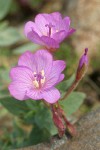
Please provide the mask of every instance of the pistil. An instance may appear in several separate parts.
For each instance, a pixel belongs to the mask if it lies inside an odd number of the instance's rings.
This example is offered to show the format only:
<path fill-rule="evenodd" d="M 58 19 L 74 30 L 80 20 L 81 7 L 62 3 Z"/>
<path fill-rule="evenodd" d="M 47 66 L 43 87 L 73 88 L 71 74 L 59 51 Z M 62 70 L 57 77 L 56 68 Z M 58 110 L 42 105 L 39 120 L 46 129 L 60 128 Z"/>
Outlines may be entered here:
<path fill-rule="evenodd" d="M 53 27 L 55 26 L 50 23 L 45 25 L 45 26 L 49 28 L 48 36 L 50 37 L 51 36 L 52 28 Z"/>

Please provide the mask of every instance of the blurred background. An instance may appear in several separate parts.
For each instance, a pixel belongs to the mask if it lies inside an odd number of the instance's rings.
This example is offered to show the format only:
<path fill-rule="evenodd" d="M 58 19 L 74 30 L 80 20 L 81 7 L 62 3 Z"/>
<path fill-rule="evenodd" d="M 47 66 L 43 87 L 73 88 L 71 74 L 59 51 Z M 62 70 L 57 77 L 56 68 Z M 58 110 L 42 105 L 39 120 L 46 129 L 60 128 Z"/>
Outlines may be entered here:
<path fill-rule="evenodd" d="M 66 76 L 66 79 L 70 77 L 76 70 L 76 67 L 78 63 L 79 57 L 84 53 L 84 48 L 89 47 L 89 66 L 88 71 L 86 75 L 77 88 L 76 91 L 81 91 L 87 94 L 84 103 L 76 113 L 74 113 L 75 118 L 77 119 L 84 115 L 87 112 L 95 108 L 100 106 L 100 1 L 98 0 L 57 0 L 0 0 L 0 148 L 3 150 L 7 150 L 11 148 L 11 147 L 15 145 L 20 147 L 24 140 L 26 133 L 30 131 L 31 125 L 24 124 L 20 125 L 20 120 L 17 118 L 20 116 L 13 116 L 5 107 L 7 106 L 2 102 L 4 97 L 8 92 L 7 88 L 10 81 L 9 76 L 9 72 L 10 68 L 16 65 L 20 55 L 27 50 L 31 50 L 33 52 L 41 47 L 34 44 L 27 40 L 23 33 L 24 25 L 28 20 L 34 20 L 34 17 L 39 13 L 49 13 L 57 11 L 61 12 L 63 16 L 70 16 L 71 20 L 71 27 L 75 28 L 76 32 L 65 40 L 61 45 L 60 49 L 55 54 L 55 58 L 67 60 L 67 68 L 65 72 Z"/>

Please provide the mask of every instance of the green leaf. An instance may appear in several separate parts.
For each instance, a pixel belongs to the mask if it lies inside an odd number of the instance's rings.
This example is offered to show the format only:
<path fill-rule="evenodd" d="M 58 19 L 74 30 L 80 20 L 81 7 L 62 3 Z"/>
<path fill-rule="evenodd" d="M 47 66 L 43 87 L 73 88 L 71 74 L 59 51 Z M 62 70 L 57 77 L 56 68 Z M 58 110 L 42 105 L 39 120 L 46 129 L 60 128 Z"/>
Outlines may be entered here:
<path fill-rule="evenodd" d="M 75 79 L 75 74 L 73 74 L 69 79 L 62 82 L 57 86 L 58 89 L 62 91 L 67 91 L 70 86 L 71 86 Z"/>
<path fill-rule="evenodd" d="M 10 139 L 12 143 L 12 148 L 10 149 L 15 148 L 13 149 L 20 147 L 21 147 L 22 143 L 27 140 L 28 140 L 28 136 L 27 132 L 22 129 L 24 128 L 22 128 L 17 124 L 19 123 L 14 121 L 14 125 L 13 123 L 14 128 L 11 135 L 10 134 Z M 13 141 L 13 139 L 14 139 L 14 140 Z"/>
<path fill-rule="evenodd" d="M 0 103 L 10 112 L 15 115 L 18 115 L 23 116 L 24 114 L 29 112 L 30 110 L 27 106 L 25 102 L 26 101 L 21 101 L 17 100 L 12 97 L 11 97 L 8 95 L 3 95 L 5 96 L 1 95 L 0 96 Z"/>
<path fill-rule="evenodd" d="M 3 47 L 9 46 L 13 44 L 14 44 L 22 39 L 22 38 L 19 32 L 16 28 L 12 27 L 6 27 L 1 30 L 0 31 L 0 46 L 2 47 L 5 46 Z"/>
<path fill-rule="evenodd" d="M 15 54 L 21 54 L 25 52 L 26 50 L 35 51 L 38 49 L 39 49 L 39 45 L 33 44 L 35 43 L 27 43 L 29 44 L 25 44 L 21 46 L 14 49 L 13 52 Z"/>
<path fill-rule="evenodd" d="M 27 145 L 31 145 L 34 144 L 32 145 L 37 144 L 41 142 L 47 141 L 50 137 L 50 136 L 49 132 L 45 129 L 40 129 L 38 126 L 34 125 L 34 126 L 29 137 L 29 140 L 27 141 Z"/>
<path fill-rule="evenodd" d="M 31 110 L 35 111 L 36 112 L 40 111 L 41 106 L 41 102 L 43 101 L 30 100 L 32 99 L 25 101 L 27 105 L 30 109 Z"/>
<path fill-rule="evenodd" d="M 83 102 L 86 96 L 84 93 L 78 92 L 74 92 L 70 94 L 67 99 L 66 99 L 62 101 L 60 101 L 60 103 L 62 107 L 67 115 L 68 116 L 69 116 L 78 110 L 81 105 Z"/>
<path fill-rule="evenodd" d="M 1 20 L 6 16 L 9 11 L 11 4 L 12 0 L 0 0 L 0 20 Z"/>
<path fill-rule="evenodd" d="M 8 96 L 9 97 L 10 97 L 9 92 L 8 90 L 4 88 L 3 90 L 0 90 L 0 99 L 1 99 Z"/>
<path fill-rule="evenodd" d="M 39 128 L 43 129 L 44 128 L 48 130 L 48 131 L 51 135 L 55 135 L 57 133 L 57 129 L 56 129 L 52 120 L 51 112 L 47 109 L 41 109 L 41 111 L 38 111 L 34 117 L 35 124 L 36 123 L 39 127 Z"/>
<path fill-rule="evenodd" d="M 25 121 L 30 124 L 31 124 L 35 123 L 40 129 L 44 129 L 44 128 L 52 135 L 53 135 L 57 134 L 57 130 L 52 120 L 52 116 L 50 111 L 49 108 L 45 107 L 45 106 L 40 100 L 40 102 L 29 100 L 30 101 L 26 101 L 27 106 L 33 111 L 29 113 L 25 116 Z"/>
<path fill-rule="evenodd" d="M 1 31 L 8 26 L 8 22 L 6 21 L 2 21 L 4 22 L 0 22 L 0 29 Z"/>

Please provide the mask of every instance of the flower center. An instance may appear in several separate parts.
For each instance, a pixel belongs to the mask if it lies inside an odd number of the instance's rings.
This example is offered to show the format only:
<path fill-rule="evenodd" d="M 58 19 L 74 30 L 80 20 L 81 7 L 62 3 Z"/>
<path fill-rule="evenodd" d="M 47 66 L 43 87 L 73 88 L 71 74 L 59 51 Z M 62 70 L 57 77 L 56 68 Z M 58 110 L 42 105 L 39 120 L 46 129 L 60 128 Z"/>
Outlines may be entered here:
<path fill-rule="evenodd" d="M 34 74 L 34 78 L 33 83 L 36 89 L 37 88 L 41 88 L 45 82 L 45 75 L 44 70 L 41 70 L 41 72 L 37 74 L 36 72 L 32 73 Z"/>
<path fill-rule="evenodd" d="M 52 27 L 56 27 L 53 25 L 51 24 L 53 23 L 48 23 L 50 24 L 46 24 L 45 27 L 48 27 L 49 30 L 48 35 L 50 38 L 52 31 Z"/>

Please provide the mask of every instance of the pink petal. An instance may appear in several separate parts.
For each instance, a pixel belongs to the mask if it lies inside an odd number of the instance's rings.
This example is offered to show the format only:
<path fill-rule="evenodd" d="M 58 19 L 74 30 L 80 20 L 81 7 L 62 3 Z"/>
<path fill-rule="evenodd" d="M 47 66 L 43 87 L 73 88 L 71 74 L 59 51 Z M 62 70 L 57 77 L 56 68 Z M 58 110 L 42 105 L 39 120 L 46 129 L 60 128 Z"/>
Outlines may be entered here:
<path fill-rule="evenodd" d="M 34 72 L 37 72 L 38 73 L 42 71 L 43 69 L 45 73 L 45 76 L 48 76 L 49 72 L 50 73 L 52 65 L 53 59 L 51 54 L 46 50 L 39 50 L 33 54 L 32 53 L 28 51 L 23 54 L 19 59 L 18 64 L 20 66 L 25 66 L 29 68 Z"/>
<path fill-rule="evenodd" d="M 64 40 L 64 38 L 67 36 L 68 32 L 67 34 L 65 30 L 62 31 L 58 32 L 57 32 L 52 35 L 52 38 L 56 40 L 56 41 L 60 43 L 60 42 Z"/>
<path fill-rule="evenodd" d="M 28 97 L 34 100 L 39 100 L 43 98 L 42 93 L 37 89 L 29 89 L 26 94 Z"/>
<path fill-rule="evenodd" d="M 59 48 L 59 45 L 57 41 L 56 41 L 52 38 L 45 36 L 43 36 L 41 37 L 42 41 L 46 44 L 44 44 L 48 49 L 52 48 L 56 49 L 54 48 Z"/>
<path fill-rule="evenodd" d="M 28 86 L 32 84 L 33 74 L 33 73 L 29 68 L 21 66 L 20 68 L 19 66 L 17 67 L 12 68 L 10 72 L 10 76 L 12 80 L 19 81 L 26 84 Z"/>
<path fill-rule="evenodd" d="M 49 103 L 52 103 L 50 104 L 57 102 L 60 98 L 60 92 L 55 88 L 53 88 L 49 90 L 43 92 L 43 99 Z"/>
<path fill-rule="evenodd" d="M 28 85 L 19 81 L 13 81 L 9 86 L 8 88 L 10 92 L 11 95 L 15 98 L 19 100 L 24 100 L 29 99 L 27 95 L 26 97 L 26 92 L 28 88 L 27 86 Z"/>
<path fill-rule="evenodd" d="M 36 67 L 34 61 L 34 54 L 32 52 L 28 51 L 27 51 L 21 55 L 19 59 L 18 64 L 20 66 L 25 66 L 29 68 L 33 71 L 36 71 Z"/>
<path fill-rule="evenodd" d="M 68 36 L 72 34 L 77 30 L 72 28 L 70 30 L 69 28 L 68 35 Z"/>
<path fill-rule="evenodd" d="M 44 89 L 47 89 L 53 86 L 59 82 L 60 78 L 61 75 L 60 75 L 63 70 L 65 69 L 66 65 L 64 61 L 58 60 L 56 61 L 54 61 L 53 64 L 52 69 L 48 77 L 47 78 L 46 83 L 44 87 Z"/>
<path fill-rule="evenodd" d="M 40 45 L 45 45 L 40 36 L 33 30 L 32 31 L 27 33 L 27 38 L 33 42 Z"/>
<path fill-rule="evenodd" d="M 66 30 L 64 31 L 68 32 L 70 23 L 70 18 L 69 17 L 65 17 L 64 19 L 59 20 L 56 24 L 56 28 L 58 31 L 59 32 L 63 30 Z"/>
<path fill-rule="evenodd" d="M 61 14 L 58 12 L 54 12 L 50 14 L 55 20 L 61 20 L 62 18 Z"/>
<path fill-rule="evenodd" d="M 40 30 L 44 32 L 45 30 L 47 33 L 47 28 L 45 28 L 45 25 L 51 23 L 55 24 L 56 23 L 58 22 L 56 21 L 62 20 L 61 14 L 59 12 L 55 12 L 50 14 L 43 13 L 36 16 L 35 21 L 35 22 L 39 28 L 40 29 L 42 29 Z M 40 24 L 40 22 L 41 22 L 41 23 Z"/>
<path fill-rule="evenodd" d="M 41 35 L 41 33 L 34 22 L 30 21 L 29 21 L 25 24 L 24 31 L 24 32 L 27 38 L 28 33 L 32 31 L 33 29 L 37 34 Z"/>
<path fill-rule="evenodd" d="M 53 61 L 52 55 L 46 50 L 38 50 L 34 55 L 34 62 L 36 66 L 37 73 L 42 72 L 40 71 L 44 70 L 44 73 L 46 77 L 48 76 L 51 71 L 51 69 Z"/>
<path fill-rule="evenodd" d="M 12 96 L 19 100 L 24 100 L 29 98 L 26 96 L 27 89 L 28 90 L 30 88 L 34 88 L 34 86 L 32 82 L 33 82 L 33 72 L 29 69 L 26 67 L 14 67 L 16 68 L 12 68 L 10 72 L 10 76 L 13 81 L 12 82 L 9 86 L 9 90 Z"/>
<path fill-rule="evenodd" d="M 65 69 L 66 65 L 65 61 L 61 60 L 57 60 L 53 62 L 53 66 L 52 70 L 53 74 L 57 74 L 55 73 L 59 74 L 60 73 Z"/>
<path fill-rule="evenodd" d="M 70 18 L 69 17 L 65 17 L 63 20 L 63 26 L 66 31 L 68 31 L 70 26 Z"/>
<path fill-rule="evenodd" d="M 61 20 L 62 20 L 61 15 L 60 13 L 54 12 L 55 13 L 48 14 L 42 13 L 41 15 L 41 19 L 46 21 L 43 22 L 44 23 L 45 22 L 45 25 L 50 23 L 55 26 L 58 21 Z M 45 30 L 48 31 L 48 28 Z M 39 20 L 38 19 L 38 21 L 39 21 Z"/>
<path fill-rule="evenodd" d="M 59 77 L 58 81 L 55 83 L 57 84 L 63 80 L 65 76 L 64 74 L 61 74 Z"/>
<path fill-rule="evenodd" d="M 39 29 L 43 36 L 44 35 L 46 34 L 47 36 L 47 33 L 48 29 L 45 25 L 49 23 L 48 19 L 45 19 L 43 15 L 44 14 L 38 14 L 35 18 L 35 22 L 38 29 Z"/>

